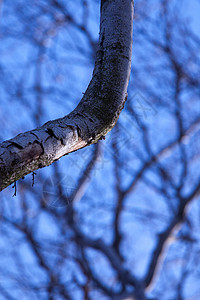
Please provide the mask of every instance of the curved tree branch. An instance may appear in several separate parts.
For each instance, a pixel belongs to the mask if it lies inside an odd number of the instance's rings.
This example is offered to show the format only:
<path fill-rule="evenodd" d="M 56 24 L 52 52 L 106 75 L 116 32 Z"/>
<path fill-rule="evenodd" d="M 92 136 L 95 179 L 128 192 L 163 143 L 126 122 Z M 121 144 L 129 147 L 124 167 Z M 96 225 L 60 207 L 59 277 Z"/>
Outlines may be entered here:
<path fill-rule="evenodd" d="M 42 126 L 33 130 L 20 134 L 14 138 L 0 144 L 0 190 L 2 190 L 15 181 L 35 170 L 49 165 L 62 156 L 96 142 L 110 131 L 116 123 L 127 97 L 127 88 L 129 80 L 131 64 L 132 44 L 133 4 L 133 0 L 101 0 L 101 9 L 100 30 L 99 43 L 93 75 L 89 85 L 83 97 L 77 107 L 68 115 L 62 118 L 52 121 L 47 122 Z"/>

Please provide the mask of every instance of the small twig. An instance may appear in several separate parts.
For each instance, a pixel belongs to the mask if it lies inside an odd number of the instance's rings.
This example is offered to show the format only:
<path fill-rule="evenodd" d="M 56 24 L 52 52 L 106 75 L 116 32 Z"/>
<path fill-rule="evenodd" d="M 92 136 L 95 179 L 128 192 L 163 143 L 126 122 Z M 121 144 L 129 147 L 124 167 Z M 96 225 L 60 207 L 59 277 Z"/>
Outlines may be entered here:
<path fill-rule="evenodd" d="M 13 189 L 14 187 L 14 193 L 12 197 L 16 196 L 17 190 L 17 186 L 16 181 L 15 181 L 12 187 Z"/>
<path fill-rule="evenodd" d="M 34 186 L 35 180 L 35 175 L 38 175 L 34 172 L 32 172 L 32 188 Z"/>

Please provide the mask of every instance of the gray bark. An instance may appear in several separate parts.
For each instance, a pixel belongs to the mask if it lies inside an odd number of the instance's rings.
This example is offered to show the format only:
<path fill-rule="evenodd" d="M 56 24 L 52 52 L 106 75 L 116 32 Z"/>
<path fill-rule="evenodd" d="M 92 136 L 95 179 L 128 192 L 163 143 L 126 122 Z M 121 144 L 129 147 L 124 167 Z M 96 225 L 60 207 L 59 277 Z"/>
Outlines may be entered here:
<path fill-rule="evenodd" d="M 14 138 L 6 141 L 0 144 L 0 191 L 19 179 L 33 171 L 51 164 L 61 157 L 69 153 L 89 145 L 95 143 L 109 132 L 117 122 L 120 113 L 124 106 L 125 101 L 127 97 L 127 88 L 129 80 L 131 64 L 132 44 L 133 4 L 133 0 L 101 0 L 101 10 L 99 43 L 93 75 L 88 87 L 83 97 L 77 107 L 68 115 L 62 118 L 48 122 L 38 128 L 18 135 Z"/>

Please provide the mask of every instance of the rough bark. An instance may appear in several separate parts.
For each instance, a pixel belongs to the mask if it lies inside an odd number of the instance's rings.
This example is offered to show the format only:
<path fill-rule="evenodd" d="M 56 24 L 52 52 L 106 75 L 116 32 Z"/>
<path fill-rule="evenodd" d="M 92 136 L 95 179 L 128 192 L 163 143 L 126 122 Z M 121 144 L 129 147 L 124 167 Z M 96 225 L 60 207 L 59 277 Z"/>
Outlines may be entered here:
<path fill-rule="evenodd" d="M 101 10 L 99 43 L 93 75 L 88 87 L 83 97 L 77 107 L 68 115 L 62 118 L 48 122 L 38 128 L 18 135 L 14 138 L 0 144 L 0 191 L 19 179 L 33 171 L 51 164 L 62 156 L 96 142 L 113 128 L 117 121 L 120 113 L 124 106 L 125 101 L 127 97 L 127 88 L 129 80 L 131 64 L 132 44 L 133 4 L 133 0 L 101 0 Z"/>

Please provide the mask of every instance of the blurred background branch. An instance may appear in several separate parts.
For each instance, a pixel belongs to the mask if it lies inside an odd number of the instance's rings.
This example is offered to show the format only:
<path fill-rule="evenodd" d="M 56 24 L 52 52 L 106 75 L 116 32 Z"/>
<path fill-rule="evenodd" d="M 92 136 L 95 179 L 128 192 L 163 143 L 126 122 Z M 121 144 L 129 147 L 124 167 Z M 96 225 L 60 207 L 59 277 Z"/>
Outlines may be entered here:
<path fill-rule="evenodd" d="M 135 6 L 133 62 L 127 102 L 116 126 L 100 143 L 65 157 L 46 169 L 38 171 L 33 188 L 31 175 L 18 182 L 17 196 L 12 198 L 13 192 L 10 187 L 1 193 L 0 206 L 1 237 L 0 248 L 0 299 L 85 299 L 106 299 L 165 300 L 200 299 L 200 261 L 199 257 L 200 249 L 200 113 L 200 75 L 199 1 L 139 0 Z M 24 0 L 3 2 L 0 31 L 0 98 L 1 138 L 10 138 L 20 131 L 28 130 L 49 120 L 63 116 L 63 112 L 71 111 L 77 104 L 92 74 L 98 36 L 100 1 L 72 0 L 33 1 L 27 5 Z"/>

